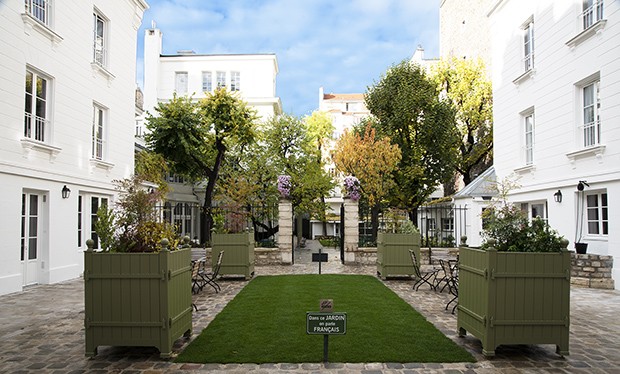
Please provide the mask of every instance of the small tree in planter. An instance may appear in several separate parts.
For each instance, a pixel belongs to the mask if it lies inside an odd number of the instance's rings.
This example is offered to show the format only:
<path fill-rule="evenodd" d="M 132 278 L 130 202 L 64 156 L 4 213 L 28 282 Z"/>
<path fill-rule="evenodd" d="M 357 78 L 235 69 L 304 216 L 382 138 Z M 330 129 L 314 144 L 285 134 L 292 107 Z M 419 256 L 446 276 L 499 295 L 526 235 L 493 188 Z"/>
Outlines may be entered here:
<path fill-rule="evenodd" d="M 386 232 L 378 232 L 377 243 L 377 273 L 384 279 L 390 276 L 410 276 L 414 275 L 414 271 L 409 250 L 413 250 L 419 265 L 420 259 L 420 234 L 417 228 L 410 220 L 404 219 L 399 219 L 398 213 L 390 212 L 386 226 Z"/>
<path fill-rule="evenodd" d="M 568 356 L 570 309 L 570 255 L 567 249 L 568 242 L 551 229 L 546 222 L 537 217 L 530 222 L 522 211 L 505 200 L 486 209 L 483 215 L 485 244 L 480 249 L 461 247 L 459 255 L 459 297 L 457 329 L 460 336 L 464 336 L 467 330 L 482 341 L 483 355 L 494 356 L 497 345 L 506 344 L 555 344 L 557 353 Z"/>
<path fill-rule="evenodd" d="M 173 343 L 179 336 L 191 334 L 192 323 L 191 274 L 190 268 L 191 249 L 176 250 L 180 240 L 173 226 L 160 220 L 158 212 L 154 208 L 154 203 L 159 200 L 160 191 L 149 192 L 142 187 L 140 178 L 135 177 L 116 182 L 121 196 L 114 210 L 104 206 L 97 213 L 98 219 L 95 225 L 102 251 L 93 252 L 93 239 L 87 241 L 88 249 L 85 253 L 84 278 L 85 284 L 85 352 L 87 356 L 95 356 L 100 345 L 119 346 L 156 346 L 163 357 L 170 357 Z"/>

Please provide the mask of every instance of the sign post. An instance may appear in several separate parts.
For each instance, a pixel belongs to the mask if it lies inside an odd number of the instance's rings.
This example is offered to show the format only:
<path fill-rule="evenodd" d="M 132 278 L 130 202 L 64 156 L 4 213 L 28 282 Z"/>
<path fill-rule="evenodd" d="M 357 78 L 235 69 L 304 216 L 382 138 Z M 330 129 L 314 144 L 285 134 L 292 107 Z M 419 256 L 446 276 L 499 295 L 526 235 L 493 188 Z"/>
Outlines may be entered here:
<path fill-rule="evenodd" d="M 324 336 L 323 356 L 323 360 L 326 364 L 328 361 L 328 339 L 329 335 L 342 335 L 346 334 L 347 314 L 345 313 L 331 312 L 307 312 L 307 334 L 322 335 Z M 321 300 L 322 305 L 328 301 L 331 302 L 331 300 Z M 331 308 L 334 303 L 329 303 Z"/>
<path fill-rule="evenodd" d="M 322 253 L 322 247 L 320 247 L 318 253 L 312 253 L 312 262 L 319 262 L 319 274 L 321 274 L 321 263 L 323 262 L 327 262 L 328 260 L 328 254 L 326 253 Z"/>

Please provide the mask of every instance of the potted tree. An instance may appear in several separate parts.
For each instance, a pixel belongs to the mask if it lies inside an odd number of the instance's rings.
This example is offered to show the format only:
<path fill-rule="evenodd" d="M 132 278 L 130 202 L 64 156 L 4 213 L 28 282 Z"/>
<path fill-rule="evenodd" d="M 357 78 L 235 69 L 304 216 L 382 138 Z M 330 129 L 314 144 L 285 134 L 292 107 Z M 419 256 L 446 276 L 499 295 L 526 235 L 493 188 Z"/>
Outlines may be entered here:
<path fill-rule="evenodd" d="M 219 270 L 219 274 L 224 275 L 242 275 L 245 279 L 249 279 L 254 275 L 255 246 L 254 233 L 246 227 L 248 213 L 241 211 L 240 207 L 230 206 L 228 211 L 217 214 L 214 214 L 214 226 L 212 236 L 212 259 L 218 258 L 220 252 L 224 251 L 221 265 Z M 212 261 L 214 267 L 216 262 Z"/>
<path fill-rule="evenodd" d="M 411 257 L 409 250 L 413 250 L 416 256 L 417 261 L 420 262 L 420 244 L 421 240 L 419 231 L 410 220 L 399 220 L 397 214 L 389 220 L 385 232 L 379 232 L 377 238 L 377 274 L 383 279 L 392 276 L 413 276 L 414 274 Z"/>
<path fill-rule="evenodd" d="M 88 249 L 85 253 L 84 275 L 85 295 L 85 356 L 96 356 L 98 346 L 153 346 L 159 349 L 161 357 L 170 357 L 173 344 L 181 335 L 190 336 L 192 327 L 191 264 L 191 249 L 178 249 L 179 239 L 174 226 L 161 221 L 154 204 L 160 200 L 161 191 L 147 191 L 138 177 L 116 181 L 119 192 L 119 199 L 113 210 L 104 205 L 99 209 L 95 226 L 97 244 L 100 250 L 94 251 L 94 239 L 87 240 Z"/>
<path fill-rule="evenodd" d="M 520 209 L 504 200 L 502 204 L 490 206 L 483 214 L 485 242 L 481 248 L 460 247 L 459 260 L 458 312 L 457 325 L 458 335 L 463 336 L 468 332 L 481 339 L 484 355 L 493 356 L 498 345 L 505 344 L 555 344 L 557 354 L 569 355 L 570 291 L 571 258 L 567 249 L 568 241 L 561 237 L 540 218 L 535 218 L 530 222 Z"/>

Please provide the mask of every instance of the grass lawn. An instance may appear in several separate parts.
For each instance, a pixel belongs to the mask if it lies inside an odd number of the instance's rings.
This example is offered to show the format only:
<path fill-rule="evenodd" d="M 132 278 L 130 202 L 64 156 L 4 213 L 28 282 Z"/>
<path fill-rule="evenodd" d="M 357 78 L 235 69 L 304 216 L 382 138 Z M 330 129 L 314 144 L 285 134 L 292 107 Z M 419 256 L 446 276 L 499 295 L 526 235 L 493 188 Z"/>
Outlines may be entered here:
<path fill-rule="evenodd" d="M 347 312 L 347 326 L 346 335 L 330 335 L 329 340 L 329 362 L 361 362 L 475 362 L 469 353 L 445 336 L 422 316 L 375 277 L 360 275 L 286 275 L 282 276 L 259 276 L 251 281 L 177 358 L 175 362 L 218 363 L 286 363 L 323 362 L 323 335 L 306 335 L 306 311 L 319 312 L 319 299 L 334 299 L 334 312 Z"/>

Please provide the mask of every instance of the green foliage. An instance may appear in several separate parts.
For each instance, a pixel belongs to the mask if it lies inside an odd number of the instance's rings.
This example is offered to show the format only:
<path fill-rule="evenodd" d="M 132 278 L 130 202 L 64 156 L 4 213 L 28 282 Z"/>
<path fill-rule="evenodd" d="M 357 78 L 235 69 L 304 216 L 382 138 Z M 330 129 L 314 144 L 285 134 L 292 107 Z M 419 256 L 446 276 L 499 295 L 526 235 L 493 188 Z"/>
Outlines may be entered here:
<path fill-rule="evenodd" d="M 101 205 L 97 212 L 97 219 L 94 224 L 96 233 L 100 243 L 100 247 L 105 253 L 115 246 L 115 239 L 114 235 L 115 229 L 114 222 L 116 217 L 112 209 L 109 209 L 107 205 Z"/>
<path fill-rule="evenodd" d="M 535 217 L 530 223 L 525 212 L 506 200 L 509 191 L 518 185 L 509 179 L 504 181 L 497 182 L 498 190 L 498 199 L 482 212 L 483 230 L 482 235 L 485 241 L 480 248 L 486 249 L 492 247 L 500 251 L 525 252 L 558 252 L 565 248 L 568 242 L 539 217 Z"/>
<path fill-rule="evenodd" d="M 406 220 L 402 222 L 398 228 L 398 232 L 400 233 L 407 234 L 420 234 L 419 230 L 418 229 L 413 223 L 413 222 L 409 220 Z"/>
<path fill-rule="evenodd" d="M 321 197 L 328 195 L 333 186 L 331 178 L 324 168 L 322 163 L 317 162 L 320 158 L 320 151 L 316 146 L 315 140 L 310 136 L 305 122 L 296 117 L 286 114 L 271 118 L 265 125 L 262 132 L 262 141 L 277 173 L 273 181 L 273 185 L 277 186 L 277 175 L 291 175 L 291 193 L 290 197 L 295 210 L 300 213 L 308 213 L 312 216 L 320 217 L 324 214 L 326 207 L 321 201 Z"/>
<path fill-rule="evenodd" d="M 397 65 L 390 67 L 380 81 L 369 87 L 366 96 L 366 104 L 371 113 L 377 120 L 377 132 L 380 137 L 388 136 L 394 144 L 398 145 L 402 154 L 399 165 L 392 173 L 396 186 L 390 193 L 391 205 L 403 207 L 412 211 L 424 202 L 439 184 L 449 179 L 454 173 L 454 160 L 459 139 L 455 124 L 455 113 L 450 104 L 441 100 L 435 84 L 429 80 L 421 67 L 408 61 L 404 61 Z"/>
<path fill-rule="evenodd" d="M 98 218 L 95 224 L 95 230 L 101 241 L 101 246 L 104 251 L 119 252 L 156 252 L 161 250 L 160 241 L 165 238 L 169 240 L 169 250 L 175 250 L 181 241 L 174 226 L 167 222 L 162 222 L 159 218 L 159 213 L 155 207 L 161 198 L 161 192 L 156 190 L 151 192 L 147 191 L 142 184 L 142 180 L 135 176 L 131 178 L 114 181 L 119 192 L 119 199 L 116 204 L 114 211 L 108 210 L 107 206 L 102 206 L 97 213 Z"/>
<path fill-rule="evenodd" d="M 162 194 L 169 192 L 169 187 L 165 176 L 170 170 L 170 169 L 163 156 L 154 152 L 147 150 L 142 150 L 136 154 L 135 161 L 135 174 L 142 180 L 151 182 L 157 185 Z"/>
<path fill-rule="evenodd" d="M 330 362 L 362 363 L 367 362 L 474 362 L 475 358 L 438 330 L 413 308 L 373 276 L 323 274 L 319 275 L 299 275 L 256 277 L 241 291 L 189 345 L 174 361 L 179 362 L 212 363 L 264 363 L 283 362 L 296 363 L 321 362 L 323 354 L 323 337 L 306 334 L 306 312 L 318 309 L 318 301 L 325 298 L 334 299 L 335 312 L 347 312 L 347 334 L 329 338 L 329 354 Z"/>
<path fill-rule="evenodd" d="M 469 184 L 474 178 L 474 174 L 480 173 L 488 168 L 492 163 L 493 132 L 492 119 L 492 90 L 491 83 L 486 74 L 486 70 L 482 60 L 462 59 L 454 57 L 448 59 L 442 59 L 438 64 L 433 66 L 431 78 L 436 85 L 438 90 L 443 93 L 455 111 L 456 115 L 456 126 L 461 140 L 456 155 L 456 169 L 462 175 L 465 185 Z"/>

